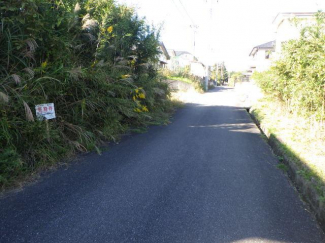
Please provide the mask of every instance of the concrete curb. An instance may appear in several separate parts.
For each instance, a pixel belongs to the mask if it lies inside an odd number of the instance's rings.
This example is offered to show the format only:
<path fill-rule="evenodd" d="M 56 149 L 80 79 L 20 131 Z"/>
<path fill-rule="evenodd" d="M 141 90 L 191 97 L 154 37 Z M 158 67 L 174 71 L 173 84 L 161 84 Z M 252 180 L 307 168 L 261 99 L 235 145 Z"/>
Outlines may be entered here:
<path fill-rule="evenodd" d="M 253 120 L 259 128 L 263 134 L 267 137 L 267 141 L 270 146 L 275 154 L 279 156 L 283 157 L 283 163 L 289 167 L 287 172 L 288 176 L 298 191 L 302 198 L 307 204 L 312 212 L 315 216 L 321 228 L 325 233 L 325 202 L 319 196 L 315 188 L 316 184 L 316 181 L 306 179 L 297 172 L 304 169 L 303 163 L 301 161 L 301 165 L 298 165 L 291 156 L 284 152 L 281 145 L 285 144 L 282 140 L 271 133 L 269 131 L 254 115 L 253 110 L 247 107 L 247 110 Z"/>

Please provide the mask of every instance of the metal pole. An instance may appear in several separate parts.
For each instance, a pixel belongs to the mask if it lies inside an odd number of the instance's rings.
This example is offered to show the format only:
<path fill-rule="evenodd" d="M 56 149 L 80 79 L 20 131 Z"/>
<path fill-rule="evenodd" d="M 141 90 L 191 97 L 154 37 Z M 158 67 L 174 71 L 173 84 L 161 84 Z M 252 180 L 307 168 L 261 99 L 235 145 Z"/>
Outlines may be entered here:
<path fill-rule="evenodd" d="M 209 57 L 208 58 L 208 62 L 206 68 L 206 91 L 208 91 L 208 85 L 210 77 L 210 69 L 209 62 L 211 62 L 212 56 L 211 39 L 209 39 L 208 43 L 208 53 Z M 209 0 L 210 7 L 209 8 L 209 14 L 210 20 L 208 24 L 209 30 L 211 31 L 209 31 L 211 34 L 212 26 L 212 8 L 213 10 L 212 0 Z"/>

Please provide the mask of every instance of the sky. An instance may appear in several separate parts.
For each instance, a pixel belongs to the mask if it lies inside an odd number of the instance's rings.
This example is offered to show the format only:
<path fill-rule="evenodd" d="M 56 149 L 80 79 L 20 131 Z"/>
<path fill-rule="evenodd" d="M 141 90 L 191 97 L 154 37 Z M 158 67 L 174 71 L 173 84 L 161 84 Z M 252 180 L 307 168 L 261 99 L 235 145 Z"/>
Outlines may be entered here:
<path fill-rule="evenodd" d="M 156 26 L 157 28 L 161 27 L 161 40 L 167 48 L 179 51 L 187 51 L 198 57 L 203 63 L 211 65 L 218 62 L 224 62 L 228 70 L 233 71 L 243 71 L 248 69 L 250 59 L 249 54 L 253 47 L 267 42 L 275 40 L 275 28 L 272 23 L 277 14 L 281 12 L 315 12 L 319 10 L 325 10 L 325 0 L 116 0 L 117 3 L 122 3 L 136 8 L 138 15 L 146 18 L 148 24 Z M 194 35 L 196 44 L 194 49 Z"/>

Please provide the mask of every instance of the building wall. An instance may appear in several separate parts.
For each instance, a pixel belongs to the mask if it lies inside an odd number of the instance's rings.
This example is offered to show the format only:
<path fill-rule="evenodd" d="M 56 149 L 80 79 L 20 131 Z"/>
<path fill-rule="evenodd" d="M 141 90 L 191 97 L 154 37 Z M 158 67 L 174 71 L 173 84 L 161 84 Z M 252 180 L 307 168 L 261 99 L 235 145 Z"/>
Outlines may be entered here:
<path fill-rule="evenodd" d="M 311 24 L 315 21 L 315 17 L 311 17 L 307 18 L 297 18 L 298 22 L 297 24 L 294 23 L 293 18 L 285 18 L 276 28 L 276 47 L 275 51 L 277 56 L 281 53 L 284 42 L 288 41 L 292 39 L 297 39 L 299 38 L 301 29 L 307 25 Z"/>
<path fill-rule="evenodd" d="M 205 76 L 205 70 L 204 66 L 200 63 L 197 63 L 193 62 L 192 64 L 191 62 L 190 69 L 190 73 L 195 76 L 202 78 Z"/>
<path fill-rule="evenodd" d="M 252 59 L 252 66 L 254 66 L 257 68 L 253 70 L 256 71 L 261 72 L 266 70 L 270 68 L 271 64 L 272 54 L 270 54 L 268 59 L 266 58 L 268 50 L 259 49 Z"/>
<path fill-rule="evenodd" d="M 168 60 L 168 64 L 167 67 L 169 70 L 173 70 L 173 71 L 177 70 L 178 67 L 179 69 L 179 63 L 178 59 L 174 56 L 173 58 L 172 56 L 170 60 Z"/>
<path fill-rule="evenodd" d="M 168 68 L 172 70 L 175 70 L 186 67 L 186 66 L 190 66 L 192 61 L 194 61 L 194 56 L 190 54 L 184 54 L 182 55 L 176 56 L 172 56 L 169 62 L 168 63 Z"/>
<path fill-rule="evenodd" d="M 268 56 L 269 51 L 267 50 L 260 50 L 257 54 L 258 58 L 257 56 L 258 63 L 256 67 L 256 69 L 259 73 L 260 72 L 264 71 L 270 68 L 271 64 L 271 60 L 272 54 L 269 54 Z M 268 58 L 266 57 L 269 56 Z"/>

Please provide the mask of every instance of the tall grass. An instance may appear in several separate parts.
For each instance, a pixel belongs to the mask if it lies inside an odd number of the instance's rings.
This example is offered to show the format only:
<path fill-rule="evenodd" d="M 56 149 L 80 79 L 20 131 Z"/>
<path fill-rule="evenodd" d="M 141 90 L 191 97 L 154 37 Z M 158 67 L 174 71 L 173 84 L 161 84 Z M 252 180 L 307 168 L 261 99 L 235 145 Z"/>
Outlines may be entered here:
<path fill-rule="evenodd" d="M 171 107 L 168 100 L 169 90 L 154 67 L 158 53 L 159 36 L 157 31 L 146 24 L 144 20 L 138 17 L 133 9 L 115 4 L 112 0 L 85 0 L 81 1 L 71 0 L 64 1 L 30 0 L 0 0 L 1 21 L 0 26 L 0 186 L 3 187 L 20 177 L 44 165 L 53 164 L 62 158 L 79 151 L 97 150 L 102 141 L 117 139 L 119 135 L 133 126 L 143 125 L 159 117 Z M 43 103 L 55 103 L 57 118 L 48 122 L 40 121 L 35 117 L 35 105 Z"/>

